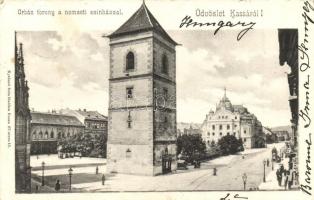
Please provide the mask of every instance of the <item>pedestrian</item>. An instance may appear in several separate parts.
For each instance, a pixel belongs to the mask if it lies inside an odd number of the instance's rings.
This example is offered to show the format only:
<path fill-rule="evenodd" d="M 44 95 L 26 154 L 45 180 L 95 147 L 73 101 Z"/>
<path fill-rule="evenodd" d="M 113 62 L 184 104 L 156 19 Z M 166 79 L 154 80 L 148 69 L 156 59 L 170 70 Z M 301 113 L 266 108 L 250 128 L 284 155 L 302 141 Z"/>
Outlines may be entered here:
<path fill-rule="evenodd" d="M 96 166 L 96 174 L 98 174 L 99 168 L 98 170 L 98 166 Z"/>
<path fill-rule="evenodd" d="M 269 159 L 267 159 L 267 167 L 269 167 Z"/>
<path fill-rule="evenodd" d="M 280 170 L 281 175 L 285 170 L 283 165 L 281 163 Z"/>
<path fill-rule="evenodd" d="M 283 182 L 284 180 L 283 184 L 284 182 L 285 191 L 287 188 L 288 180 L 289 172 L 290 171 L 286 170 L 284 172 Z"/>
<path fill-rule="evenodd" d="M 293 174 L 294 174 L 292 169 L 289 170 L 288 181 L 288 189 L 290 190 L 293 183 Z"/>
<path fill-rule="evenodd" d="M 280 185 L 281 187 L 282 175 L 280 171 L 280 169 L 277 169 L 276 174 L 279 187 Z"/>
<path fill-rule="evenodd" d="M 105 183 L 105 175 L 103 173 L 102 180 L 102 185 L 106 184 Z"/>
<path fill-rule="evenodd" d="M 36 183 L 35 190 L 36 194 L 39 190 L 39 187 Z"/>
<path fill-rule="evenodd" d="M 60 180 L 57 180 L 55 186 L 55 190 L 58 191 L 59 191 L 61 187 Z"/>
<path fill-rule="evenodd" d="M 215 177 L 217 173 L 217 169 L 215 168 L 213 168 L 213 174 Z"/>

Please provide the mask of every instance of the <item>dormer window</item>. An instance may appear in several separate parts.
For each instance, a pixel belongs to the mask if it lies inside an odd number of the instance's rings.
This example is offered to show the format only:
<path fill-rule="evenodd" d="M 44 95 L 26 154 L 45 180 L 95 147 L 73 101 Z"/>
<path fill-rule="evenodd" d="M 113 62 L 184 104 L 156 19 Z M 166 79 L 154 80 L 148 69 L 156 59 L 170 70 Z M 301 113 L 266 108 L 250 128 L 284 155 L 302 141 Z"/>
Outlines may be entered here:
<path fill-rule="evenodd" d="M 134 53 L 133 52 L 129 52 L 126 57 L 126 70 L 133 70 L 135 66 L 135 65 Z"/>
<path fill-rule="evenodd" d="M 162 73 L 167 74 L 168 74 L 169 68 L 168 63 L 168 59 L 166 55 L 163 55 L 162 60 Z"/>

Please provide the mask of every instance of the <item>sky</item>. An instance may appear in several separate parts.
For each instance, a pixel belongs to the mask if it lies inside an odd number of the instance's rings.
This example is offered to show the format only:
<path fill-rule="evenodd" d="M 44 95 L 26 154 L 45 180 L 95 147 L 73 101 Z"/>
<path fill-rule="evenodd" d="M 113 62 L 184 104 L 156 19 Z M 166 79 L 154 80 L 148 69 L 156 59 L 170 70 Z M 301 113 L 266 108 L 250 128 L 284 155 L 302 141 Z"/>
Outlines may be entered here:
<path fill-rule="evenodd" d="M 171 37 L 181 45 L 176 47 L 177 64 L 177 122 L 186 122 L 202 123 L 210 109 L 214 110 L 216 105 L 223 96 L 225 86 L 227 91 L 227 95 L 232 104 L 243 104 L 250 112 L 255 114 L 264 126 L 272 126 L 290 125 L 290 111 L 288 101 L 288 85 L 287 80 L 288 66 L 279 66 L 279 51 L 277 30 L 261 30 L 253 29 L 238 42 L 236 39 L 238 31 L 220 31 L 215 37 L 210 30 L 186 31 L 168 31 Z M 103 38 L 102 34 L 107 34 L 114 30 L 105 31 L 79 32 L 18 32 L 18 42 L 23 42 L 24 52 L 26 77 L 29 82 L 30 90 L 30 107 L 38 111 L 45 111 L 64 108 L 96 110 L 103 114 L 107 115 L 108 111 L 109 43 L 108 38 Z"/>

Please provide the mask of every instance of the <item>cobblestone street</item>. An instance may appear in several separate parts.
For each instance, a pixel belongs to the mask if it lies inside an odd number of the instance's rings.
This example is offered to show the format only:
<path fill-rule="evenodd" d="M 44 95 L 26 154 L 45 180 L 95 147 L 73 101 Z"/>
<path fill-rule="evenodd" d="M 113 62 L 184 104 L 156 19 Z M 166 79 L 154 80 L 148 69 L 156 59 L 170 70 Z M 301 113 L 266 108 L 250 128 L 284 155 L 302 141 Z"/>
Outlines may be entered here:
<path fill-rule="evenodd" d="M 274 145 L 268 145 L 267 149 L 250 149 L 245 151 L 240 154 L 220 157 L 209 161 L 203 162 L 200 169 L 195 169 L 191 166 L 186 170 L 178 170 L 170 174 L 162 175 L 153 177 L 121 174 L 106 174 L 105 164 L 107 160 L 98 158 L 77 158 L 59 159 L 56 155 L 44 156 L 40 156 L 39 159 L 32 157 L 32 163 L 35 169 L 32 173 L 33 181 L 33 193 L 36 183 L 39 187 L 39 192 L 53 192 L 54 184 L 58 178 L 61 182 L 61 192 L 69 192 L 69 179 L 68 170 L 71 165 L 73 170 L 72 183 L 72 191 L 195 191 L 218 190 L 243 190 L 243 183 L 242 176 L 245 172 L 247 176 L 246 190 L 279 190 L 283 188 L 274 187 L 276 184 L 274 175 L 274 171 L 271 171 L 271 164 L 265 168 L 266 174 L 266 183 L 263 183 L 263 159 L 271 159 L 271 150 Z M 45 187 L 40 186 L 42 170 L 40 164 L 43 160 L 47 164 L 45 172 Z M 103 186 L 101 180 L 103 174 L 107 175 Z M 275 144 L 277 149 L 282 147 L 284 143 Z M 213 176 L 213 168 L 217 168 L 217 175 Z M 96 166 L 100 171 L 96 175 Z M 58 164 L 54 164 L 56 159 L 58 159 Z M 275 170 L 278 164 L 275 164 Z"/>

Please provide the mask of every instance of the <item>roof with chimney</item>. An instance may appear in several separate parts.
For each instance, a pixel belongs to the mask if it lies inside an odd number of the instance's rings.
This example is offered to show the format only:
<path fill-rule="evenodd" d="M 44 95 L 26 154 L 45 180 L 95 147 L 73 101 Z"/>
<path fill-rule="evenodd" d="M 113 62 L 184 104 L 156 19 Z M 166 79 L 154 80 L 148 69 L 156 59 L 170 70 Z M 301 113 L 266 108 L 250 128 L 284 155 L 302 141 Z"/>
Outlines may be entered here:
<path fill-rule="evenodd" d="M 107 37 L 111 38 L 124 35 L 142 32 L 149 31 L 153 31 L 159 34 L 169 41 L 175 45 L 177 45 L 177 44 L 167 33 L 162 27 L 152 14 L 148 9 L 144 1 L 141 6 L 126 22 L 110 35 Z"/>
<path fill-rule="evenodd" d="M 89 120 L 93 120 L 106 121 L 108 120 L 107 117 L 101 114 L 97 111 L 89 111 L 85 109 L 81 110 L 77 110 L 75 111 L 79 113 L 79 114 L 84 116 L 85 118 L 85 119 Z"/>
<path fill-rule="evenodd" d="M 72 126 L 84 126 L 77 118 L 73 116 L 55 113 L 49 113 L 35 112 L 31 112 L 31 116 L 32 118 L 31 123 L 34 124 L 42 124 L 53 125 Z"/>

